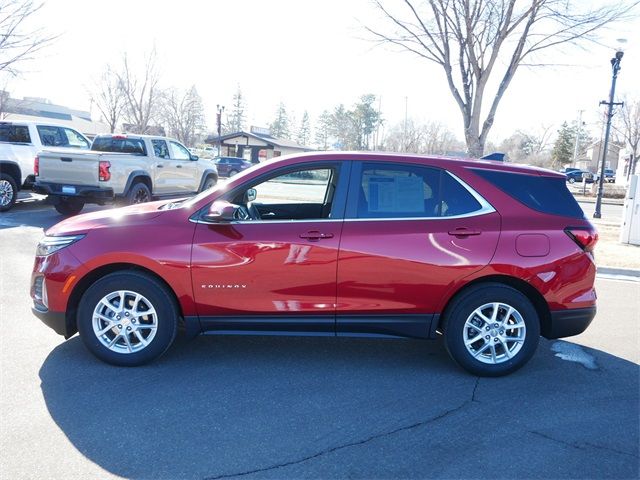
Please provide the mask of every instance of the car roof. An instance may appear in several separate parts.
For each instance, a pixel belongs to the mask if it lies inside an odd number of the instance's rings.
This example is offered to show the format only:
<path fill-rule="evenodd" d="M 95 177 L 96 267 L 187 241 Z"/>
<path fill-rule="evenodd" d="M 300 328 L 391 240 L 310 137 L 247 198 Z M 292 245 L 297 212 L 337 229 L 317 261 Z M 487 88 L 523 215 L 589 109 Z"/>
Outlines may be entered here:
<path fill-rule="evenodd" d="M 424 155 L 408 153 L 384 152 L 325 151 L 324 151 L 322 152 L 314 152 L 298 153 L 274 158 L 268 161 L 286 164 L 298 159 L 306 158 L 311 161 L 315 160 L 336 161 L 344 160 L 401 162 L 420 163 L 424 161 L 437 164 L 443 168 L 452 167 L 466 167 L 480 169 L 497 170 L 525 174 L 531 174 L 564 178 L 565 174 L 548 169 L 528 165 L 509 163 L 498 161 L 430 155 Z"/>

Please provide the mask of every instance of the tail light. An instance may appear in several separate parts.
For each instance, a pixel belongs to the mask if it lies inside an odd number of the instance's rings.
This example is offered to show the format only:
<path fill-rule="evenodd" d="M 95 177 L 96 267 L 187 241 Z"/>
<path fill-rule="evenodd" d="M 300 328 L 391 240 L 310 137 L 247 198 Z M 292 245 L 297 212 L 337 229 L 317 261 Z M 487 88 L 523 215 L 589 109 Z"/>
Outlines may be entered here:
<path fill-rule="evenodd" d="M 37 155 L 34 159 L 34 174 L 35 176 L 39 176 L 39 158 Z"/>
<path fill-rule="evenodd" d="M 598 240 L 598 234 L 596 230 L 587 228 L 571 227 L 567 227 L 564 232 L 581 248 L 586 252 L 592 252 Z"/>
<path fill-rule="evenodd" d="M 99 161 L 99 181 L 108 181 L 111 179 L 111 175 L 110 171 L 111 163 L 108 161 Z"/>

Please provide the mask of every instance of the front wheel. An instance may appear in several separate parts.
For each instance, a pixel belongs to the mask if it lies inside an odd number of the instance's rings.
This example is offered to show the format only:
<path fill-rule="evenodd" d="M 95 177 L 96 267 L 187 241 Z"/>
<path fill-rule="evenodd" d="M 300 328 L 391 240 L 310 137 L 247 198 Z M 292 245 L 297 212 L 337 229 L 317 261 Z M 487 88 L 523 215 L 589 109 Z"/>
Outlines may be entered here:
<path fill-rule="evenodd" d="M 569 178 L 568 181 L 571 184 L 573 184 L 577 181 L 573 178 Z"/>
<path fill-rule="evenodd" d="M 163 354 L 171 345 L 176 335 L 179 312 L 171 294 L 163 284 L 153 277 L 137 272 L 116 272 L 103 277 L 90 286 L 82 297 L 78 308 L 77 321 L 78 330 L 85 345 L 96 357 L 110 364 L 121 366 L 138 366 L 153 360 Z"/>
<path fill-rule="evenodd" d="M 0 173 L 0 212 L 7 211 L 13 207 L 16 201 L 17 197 L 18 188 L 14 178 L 9 175 L 4 173 Z"/>
<path fill-rule="evenodd" d="M 539 315 L 529 299 L 519 291 L 509 286 L 495 283 L 489 283 L 473 287 L 454 300 L 445 314 L 443 329 L 447 351 L 454 360 L 466 370 L 475 375 L 496 377 L 512 373 L 527 363 L 534 353 L 539 342 L 540 330 Z"/>
<path fill-rule="evenodd" d="M 205 191 L 209 189 L 214 187 L 217 183 L 217 178 L 213 177 L 214 176 L 210 176 L 208 177 L 207 177 L 204 183 L 201 191 Z"/>
<path fill-rule="evenodd" d="M 78 214 L 82 210 L 84 206 L 84 202 L 80 200 L 75 199 L 71 200 L 61 200 L 53 206 L 61 214 L 65 216 L 70 216 Z"/>

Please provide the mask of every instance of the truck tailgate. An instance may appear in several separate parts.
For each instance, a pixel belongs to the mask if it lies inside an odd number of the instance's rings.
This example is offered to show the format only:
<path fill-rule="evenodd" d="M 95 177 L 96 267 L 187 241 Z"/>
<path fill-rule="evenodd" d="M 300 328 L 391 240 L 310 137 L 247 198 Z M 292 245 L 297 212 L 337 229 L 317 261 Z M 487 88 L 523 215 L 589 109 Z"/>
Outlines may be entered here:
<path fill-rule="evenodd" d="M 99 163 L 101 156 L 99 153 L 86 151 L 51 150 L 39 152 L 39 172 L 38 181 L 70 185 L 98 185 Z"/>

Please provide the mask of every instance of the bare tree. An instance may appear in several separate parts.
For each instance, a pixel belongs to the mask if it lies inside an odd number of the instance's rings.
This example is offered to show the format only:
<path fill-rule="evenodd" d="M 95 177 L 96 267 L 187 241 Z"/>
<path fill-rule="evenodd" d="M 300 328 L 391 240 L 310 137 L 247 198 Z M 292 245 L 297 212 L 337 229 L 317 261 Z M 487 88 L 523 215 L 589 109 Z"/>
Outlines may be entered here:
<path fill-rule="evenodd" d="M 629 148 L 631 155 L 629 162 L 629 167 L 627 170 L 627 176 L 631 175 L 635 173 L 638 160 L 638 155 L 640 155 L 640 99 L 630 100 L 626 98 L 619 118 L 622 125 L 622 135 L 626 144 Z"/>
<path fill-rule="evenodd" d="M 119 77 L 109 64 L 107 65 L 100 78 L 95 84 L 93 91 L 89 92 L 91 100 L 96 106 L 100 112 L 103 119 L 109 126 L 111 134 L 115 131 L 122 115 L 125 109 L 125 98 L 121 93 Z"/>
<path fill-rule="evenodd" d="M 42 4 L 37 4 L 30 0 L 0 0 L 0 70 L 15 75 L 17 74 L 16 66 L 20 63 L 34 58 L 35 54 L 51 43 L 56 37 L 45 34 L 44 29 L 28 29 L 29 20 L 42 8 Z"/>
<path fill-rule="evenodd" d="M 122 60 L 122 69 L 118 74 L 119 87 L 125 102 L 125 116 L 128 123 L 134 126 L 135 133 L 143 134 L 148 132 L 153 122 L 158 120 L 157 118 L 160 112 L 163 93 L 159 87 L 160 75 L 157 65 L 157 55 L 155 47 L 143 62 L 144 68 L 137 72 L 131 67 L 128 55 L 124 54 Z"/>
<path fill-rule="evenodd" d="M 535 54 L 543 50 L 589 39 L 596 30 L 624 16 L 640 2 L 632 0 L 590 9 L 591 2 L 572 0 L 430 0 L 423 2 L 416 0 L 402 0 L 394 10 L 381 0 L 373 0 L 385 21 L 385 27 L 364 26 L 380 42 L 397 46 L 442 67 L 450 90 L 462 114 L 465 138 L 469 154 L 478 157 L 482 155 L 489 132 L 494 122 L 498 106 L 519 67 L 530 57 L 535 62 Z M 483 102 L 491 79 L 496 86 L 483 119 Z"/>
<path fill-rule="evenodd" d="M 409 117 L 406 122 L 402 121 L 391 127 L 385 141 L 385 149 L 389 151 L 403 151 L 422 154 L 444 154 L 458 149 L 463 148 L 460 142 L 456 139 L 454 134 L 444 125 L 438 122 L 428 122 L 424 124 L 419 124 Z"/>
<path fill-rule="evenodd" d="M 185 92 L 180 92 L 174 88 L 168 91 L 166 95 L 163 110 L 163 119 L 167 126 L 169 134 L 174 137 L 187 146 L 194 146 L 199 133 L 206 130 L 206 126 L 203 102 L 195 86 L 193 86 Z"/>

